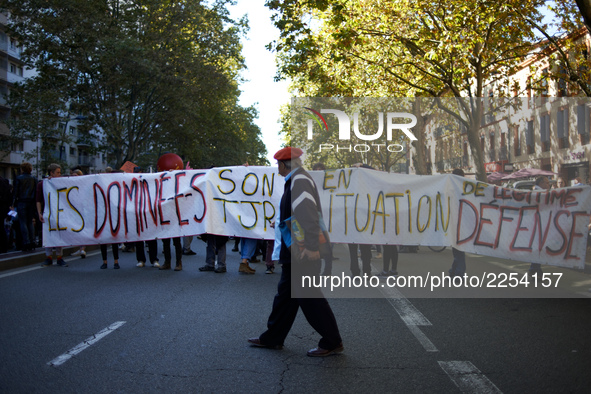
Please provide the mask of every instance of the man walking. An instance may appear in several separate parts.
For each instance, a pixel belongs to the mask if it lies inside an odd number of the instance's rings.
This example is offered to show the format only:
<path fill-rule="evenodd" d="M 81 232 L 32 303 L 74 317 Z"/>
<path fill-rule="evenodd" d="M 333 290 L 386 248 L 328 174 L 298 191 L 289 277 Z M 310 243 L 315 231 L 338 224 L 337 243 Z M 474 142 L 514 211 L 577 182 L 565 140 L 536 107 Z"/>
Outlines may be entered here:
<path fill-rule="evenodd" d="M 303 230 L 297 242 L 291 244 L 289 235 L 282 236 L 279 263 L 283 265 L 277 293 L 274 299 L 272 310 L 267 323 L 267 330 L 257 338 L 247 339 L 252 346 L 276 349 L 281 349 L 296 317 L 299 308 L 301 308 L 308 322 L 321 336 L 318 347 L 308 351 L 307 355 L 313 357 L 323 357 L 342 352 L 344 349 L 336 320 L 330 306 L 319 289 L 311 290 L 317 292 L 314 298 L 292 297 L 292 264 L 300 264 L 301 268 L 319 273 L 321 264 L 319 235 L 320 231 L 320 201 L 316 187 L 311 177 L 301 166 L 300 157 L 303 153 L 301 149 L 288 147 L 278 151 L 273 157 L 278 160 L 279 174 L 285 177 L 285 186 L 280 205 L 280 225 L 285 225 L 287 219 L 293 224 L 296 220 Z M 302 290 L 294 288 L 294 292 Z"/>

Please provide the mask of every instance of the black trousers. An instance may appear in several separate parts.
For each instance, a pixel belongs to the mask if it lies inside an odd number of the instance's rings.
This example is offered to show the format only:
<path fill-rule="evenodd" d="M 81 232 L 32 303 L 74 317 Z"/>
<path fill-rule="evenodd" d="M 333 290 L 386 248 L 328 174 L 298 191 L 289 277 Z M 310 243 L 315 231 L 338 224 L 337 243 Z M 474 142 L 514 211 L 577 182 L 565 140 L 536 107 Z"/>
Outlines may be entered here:
<path fill-rule="evenodd" d="M 116 243 L 115 244 L 111 244 L 114 261 L 119 259 L 119 245 L 120 244 Z M 107 261 L 107 244 L 101 244 L 100 246 L 101 254 L 103 261 Z"/>
<path fill-rule="evenodd" d="M 259 338 L 261 342 L 269 346 L 282 345 L 290 330 L 296 317 L 299 308 L 301 308 L 307 321 L 321 336 L 318 346 L 322 348 L 331 350 L 339 346 L 342 342 L 337 323 L 331 308 L 328 302 L 322 295 L 319 289 L 317 289 L 319 298 L 292 298 L 291 292 L 292 288 L 292 268 L 291 263 L 284 263 L 278 287 L 278 291 L 274 299 L 272 311 L 269 317 L 267 325 L 267 329 Z M 318 261 L 318 271 L 320 267 L 320 261 Z"/>
<path fill-rule="evenodd" d="M 371 256 L 372 258 L 371 249 L 372 245 L 368 244 L 348 244 L 350 256 L 350 267 L 352 275 L 356 276 L 360 275 L 360 270 L 358 260 L 358 253 L 357 255 L 358 246 L 360 251 L 362 264 L 362 273 L 370 275 L 371 273 Z"/>
<path fill-rule="evenodd" d="M 157 254 L 157 240 L 151 240 L 149 241 L 145 241 L 148 247 L 148 251 L 149 261 L 152 263 L 158 261 Z M 138 262 L 142 261 L 143 262 L 147 262 L 146 258 L 145 251 L 144 241 L 139 241 L 135 243 L 136 258 Z"/>
<path fill-rule="evenodd" d="M 182 261 L 182 256 L 183 250 L 180 237 L 172 238 L 175 249 L 176 262 L 179 263 Z M 171 253 L 170 238 L 168 239 L 162 239 L 163 247 L 163 252 L 166 264 L 171 262 Z"/>
<path fill-rule="evenodd" d="M 398 257 L 398 250 L 396 245 L 384 245 L 383 250 L 383 271 L 387 272 L 390 271 L 397 271 Z M 390 262 L 391 264 L 391 269 L 390 268 Z"/>

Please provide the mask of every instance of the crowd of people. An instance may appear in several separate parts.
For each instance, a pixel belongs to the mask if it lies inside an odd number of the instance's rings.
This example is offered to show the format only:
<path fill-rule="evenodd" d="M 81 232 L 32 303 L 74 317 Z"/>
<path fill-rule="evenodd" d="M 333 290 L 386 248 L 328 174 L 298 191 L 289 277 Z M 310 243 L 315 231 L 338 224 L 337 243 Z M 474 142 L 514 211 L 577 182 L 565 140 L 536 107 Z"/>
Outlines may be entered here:
<path fill-rule="evenodd" d="M 42 245 L 42 226 L 43 220 L 42 213 L 44 205 L 43 196 L 43 182 L 32 175 L 32 165 L 28 162 L 23 162 L 20 166 L 20 173 L 11 185 L 7 178 L 0 177 L 0 213 L 4 221 L 4 231 L 0 231 L 0 253 L 5 253 L 13 251 L 31 252 Z M 48 168 L 47 177 L 61 176 L 61 167 L 57 164 L 51 164 Z M 71 176 L 83 174 L 79 168 L 71 169 Z"/>
<path fill-rule="evenodd" d="M 0 253 L 5 253 L 11 250 L 24 251 L 31 251 L 41 246 L 44 202 L 43 197 L 43 182 L 38 181 L 32 174 L 32 164 L 25 162 L 20 165 L 20 175 L 16 177 L 12 185 L 4 178 L 0 178 L 0 209 L 4 217 L 5 231 L 0 232 Z M 257 271 L 250 265 L 260 257 L 266 263 L 265 274 L 273 274 L 279 257 L 281 235 L 278 227 L 275 227 L 275 240 L 261 240 L 233 237 L 234 244 L 232 251 L 240 253 L 241 260 L 238 271 L 249 276 Z M 398 253 L 406 251 L 407 245 L 365 245 L 349 244 L 350 270 L 352 275 L 371 274 L 372 250 L 376 250 L 376 258 L 383 260 L 383 268 L 379 276 L 397 276 Z M 152 266 L 163 270 L 172 269 L 171 238 L 161 241 L 165 261 L 161 265 L 158 256 L 158 242 L 154 240 L 112 245 L 113 268 L 118 269 L 119 251 L 136 253 L 137 267 L 144 267 L 148 261 Z M 210 234 L 203 234 L 198 237 L 206 243 L 206 263 L 198 270 L 219 273 L 226 273 L 226 245 L 230 237 Z M 172 238 L 175 254 L 175 271 L 182 271 L 182 255 L 196 255 L 191 246 L 194 236 Z M 465 253 L 453 248 L 453 262 L 448 274 L 452 276 L 463 276 L 466 270 Z M 538 176 L 535 181 L 534 190 L 540 190 L 566 187 L 567 183 L 562 176 L 557 177 L 556 182 L 552 182 L 545 176 Z M 66 266 L 61 248 L 46 249 L 45 266 L 52 265 L 54 254 L 58 265 Z M 160 165 L 176 168 L 157 168 L 161 170 L 182 169 L 182 160 L 174 154 L 165 154 L 167 161 L 162 161 Z M 332 245 L 329 253 L 323 253 L 324 269 L 322 275 L 330 275 L 332 270 Z M 47 178 L 63 176 L 59 164 L 50 164 L 47 170 Z M 109 266 L 107 245 L 100 245 L 103 262 L 100 268 L 105 269 Z M 79 246 L 72 256 L 86 257 L 86 246 Z M 541 265 L 533 263 L 530 269 L 529 274 L 542 274 Z M 84 174 L 79 168 L 73 168 L 70 172 L 69 176 L 79 176 Z M 315 171 L 327 169 L 322 162 L 313 165 Z M 452 174 L 464 176 L 462 169 L 455 169 Z M 572 182 L 575 186 L 583 183 L 577 176 Z M 365 164 L 357 163 L 354 167 L 373 168 Z M 106 173 L 113 172 L 112 168 L 107 168 Z"/>
<path fill-rule="evenodd" d="M 327 233 L 323 232 L 320 199 L 311 177 L 303 168 L 300 159 L 302 150 L 287 147 L 276 153 L 280 174 L 286 178 L 285 187 L 280 206 L 280 214 L 277 221 L 271 224 L 275 231 L 275 240 L 261 240 L 235 237 L 232 251 L 240 253 L 239 274 L 253 275 L 257 271 L 250 264 L 261 261 L 258 256 L 265 262 L 266 274 L 274 274 L 276 263 L 282 266 L 281 277 L 268 321 L 267 330 L 258 337 L 247 339 L 252 346 L 280 350 L 300 307 L 311 325 L 321 336 L 318 347 L 309 351 L 308 356 L 322 357 L 343 352 L 343 346 L 336 320 L 329 305 L 320 292 L 312 297 L 293 297 L 291 291 L 292 259 L 303 262 L 307 270 L 319 275 L 324 261 L 323 275 L 331 275 L 333 258 L 333 247 Z M 21 172 L 12 185 L 4 178 L 0 178 L 0 208 L 4 215 L 7 231 L 0 233 L 0 254 L 13 248 L 24 251 L 30 251 L 41 245 L 41 226 L 44 221 L 43 215 L 44 205 L 43 183 L 31 175 L 32 167 L 30 163 L 22 163 Z M 161 239 L 164 261 L 161 265 L 158 258 L 158 240 L 153 240 L 111 245 L 114 269 L 119 269 L 119 251 L 135 252 L 138 268 L 145 267 L 148 261 L 154 267 L 164 270 L 172 270 L 172 255 L 171 240 L 175 251 L 175 271 L 182 271 L 182 255 L 196 255 L 191 246 L 194 236 Z M 398 276 L 398 256 L 399 250 L 397 245 L 367 245 L 349 244 L 350 272 L 354 276 L 366 275 L 371 276 L 372 247 L 376 250 L 376 258 L 382 258 L 383 268 L 379 276 Z M 203 272 L 227 273 L 226 256 L 226 245 L 231 237 L 211 234 L 203 234 L 198 236 L 206 245 L 205 264 L 198 269 Z M 453 260 L 449 275 L 463 277 L 466 272 L 466 258 L 464 252 L 452 248 Z M 560 176 L 553 185 L 546 176 L 541 176 L 535 179 L 534 190 L 546 190 L 568 186 L 566 181 Z M 46 259 L 42 266 L 52 266 L 55 256 L 57 265 L 66 266 L 62 248 L 45 248 Z M 158 164 L 158 171 L 168 171 L 183 168 L 182 160 L 174 154 Z M 290 223 L 296 220 L 303 230 L 304 239 L 291 239 Z M 62 176 L 59 164 L 50 164 L 47 170 L 47 179 Z M 108 268 L 108 245 L 100 245 L 102 260 L 101 270 Z M 542 273 L 541 264 L 532 263 L 529 271 L 531 275 Z M 79 246 L 72 255 L 86 257 L 86 246 Z M 72 169 L 70 176 L 84 175 L 80 169 Z M 323 163 L 316 163 L 313 170 L 325 170 Z M 465 176 L 461 169 L 455 169 L 453 175 Z M 573 185 L 582 184 L 581 179 L 575 178 Z M 358 167 L 372 168 L 359 163 Z"/>

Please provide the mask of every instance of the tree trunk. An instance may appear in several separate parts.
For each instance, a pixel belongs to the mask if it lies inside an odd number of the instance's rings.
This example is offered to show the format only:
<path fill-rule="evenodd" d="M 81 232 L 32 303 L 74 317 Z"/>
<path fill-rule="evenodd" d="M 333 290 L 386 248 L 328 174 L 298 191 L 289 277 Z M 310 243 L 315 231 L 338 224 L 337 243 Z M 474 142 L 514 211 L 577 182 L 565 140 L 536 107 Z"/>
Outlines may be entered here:
<path fill-rule="evenodd" d="M 415 173 L 419 175 L 428 175 L 424 147 L 426 146 L 425 139 L 425 129 L 427 122 L 427 117 L 422 116 L 421 98 L 416 98 L 413 104 L 413 112 L 417 118 L 417 123 L 415 127 L 413 127 L 413 132 L 417 139 L 411 143 L 415 149 L 415 153 L 413 162 L 415 167 Z"/>
<path fill-rule="evenodd" d="M 589 32 L 591 32 L 591 0 L 576 0 L 576 3 L 582 17 L 583 17 L 584 21 L 585 24 Z"/>

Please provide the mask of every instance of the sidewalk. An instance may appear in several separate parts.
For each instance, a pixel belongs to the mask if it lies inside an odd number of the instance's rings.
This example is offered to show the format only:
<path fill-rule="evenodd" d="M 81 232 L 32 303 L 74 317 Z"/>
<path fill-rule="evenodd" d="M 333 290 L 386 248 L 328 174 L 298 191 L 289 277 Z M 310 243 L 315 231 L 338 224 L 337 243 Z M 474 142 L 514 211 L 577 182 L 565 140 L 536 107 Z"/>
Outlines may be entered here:
<path fill-rule="evenodd" d="M 38 247 L 33 251 L 24 252 L 22 251 L 11 251 L 0 255 L 0 271 L 18 268 L 42 263 L 45 259 L 45 247 Z M 73 246 L 69 247 L 64 247 L 63 252 L 66 257 L 77 250 L 79 246 Z M 87 252 L 98 249 L 98 244 L 85 247 Z"/>

